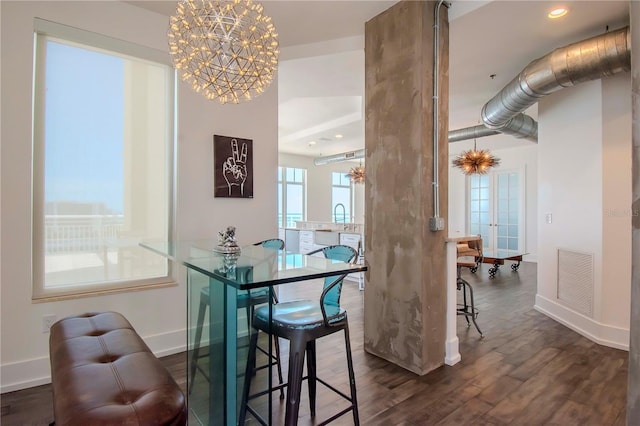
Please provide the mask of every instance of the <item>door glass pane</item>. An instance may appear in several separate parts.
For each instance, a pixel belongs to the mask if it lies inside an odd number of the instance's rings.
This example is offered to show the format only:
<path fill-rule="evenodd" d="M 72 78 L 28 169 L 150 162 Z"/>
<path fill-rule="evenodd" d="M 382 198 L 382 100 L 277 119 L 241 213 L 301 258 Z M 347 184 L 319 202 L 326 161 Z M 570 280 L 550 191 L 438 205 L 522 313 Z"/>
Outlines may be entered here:
<path fill-rule="evenodd" d="M 498 249 L 502 250 L 503 249 L 507 249 L 508 247 L 507 238 L 505 237 L 498 237 L 497 242 L 498 240 Z"/>
<path fill-rule="evenodd" d="M 489 198 L 489 189 L 487 188 L 481 188 L 479 191 L 479 198 L 483 200 L 488 200 Z"/>
<path fill-rule="evenodd" d="M 497 184 L 498 190 L 497 211 L 496 218 L 498 226 L 496 230 L 498 237 L 498 249 L 517 250 L 519 246 L 518 232 L 519 210 L 519 197 L 518 172 L 502 173 L 497 173 Z"/>

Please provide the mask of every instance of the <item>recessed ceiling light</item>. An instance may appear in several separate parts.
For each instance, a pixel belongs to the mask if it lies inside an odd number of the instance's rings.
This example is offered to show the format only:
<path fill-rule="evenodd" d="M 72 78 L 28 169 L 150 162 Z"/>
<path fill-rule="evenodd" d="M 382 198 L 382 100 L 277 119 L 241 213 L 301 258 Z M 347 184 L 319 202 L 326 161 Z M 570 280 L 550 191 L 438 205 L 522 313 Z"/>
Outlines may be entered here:
<path fill-rule="evenodd" d="M 559 7 L 552 10 L 548 13 L 548 18 L 552 19 L 556 19 L 564 16 L 568 13 L 568 9 L 564 7 Z"/>
<path fill-rule="evenodd" d="M 342 134 L 336 134 L 335 137 L 336 139 L 340 139 L 344 137 L 343 136 Z"/>
<path fill-rule="evenodd" d="M 316 145 L 316 141 L 311 141 L 307 144 L 310 146 L 312 146 Z"/>

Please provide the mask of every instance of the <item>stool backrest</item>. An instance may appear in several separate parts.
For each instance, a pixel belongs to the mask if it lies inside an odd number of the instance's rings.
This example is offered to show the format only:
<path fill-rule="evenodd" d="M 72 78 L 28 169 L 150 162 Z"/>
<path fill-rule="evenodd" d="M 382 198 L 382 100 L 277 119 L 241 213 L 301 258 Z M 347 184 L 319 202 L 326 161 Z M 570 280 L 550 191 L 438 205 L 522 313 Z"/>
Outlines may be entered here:
<path fill-rule="evenodd" d="M 260 245 L 265 248 L 276 249 L 281 250 L 285 248 L 285 242 L 281 239 L 269 239 L 253 244 L 256 245 Z"/>
<path fill-rule="evenodd" d="M 357 256 L 356 250 L 349 246 L 343 245 L 334 245 L 320 249 L 327 259 L 337 260 L 349 263 L 353 262 Z M 340 280 L 326 295 L 324 299 L 324 305 L 339 307 L 340 303 L 341 290 L 343 279 Z M 337 277 L 333 276 L 334 277 L 326 277 L 324 281 L 324 287 L 325 289 L 334 283 Z"/>

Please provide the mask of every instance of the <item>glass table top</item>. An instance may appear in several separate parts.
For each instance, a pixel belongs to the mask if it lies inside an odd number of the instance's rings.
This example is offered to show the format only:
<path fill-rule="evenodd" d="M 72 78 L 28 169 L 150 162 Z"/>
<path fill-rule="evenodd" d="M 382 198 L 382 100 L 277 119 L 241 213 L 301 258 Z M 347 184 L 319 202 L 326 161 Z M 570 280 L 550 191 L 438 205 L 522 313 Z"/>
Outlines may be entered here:
<path fill-rule="evenodd" d="M 142 242 L 140 245 L 187 267 L 240 289 L 250 289 L 294 282 L 305 280 L 366 271 L 366 265 L 350 264 L 340 261 L 257 246 L 244 246 L 239 254 L 229 255 L 213 251 L 218 244 L 217 240 L 194 240 L 190 241 L 168 241 Z"/>

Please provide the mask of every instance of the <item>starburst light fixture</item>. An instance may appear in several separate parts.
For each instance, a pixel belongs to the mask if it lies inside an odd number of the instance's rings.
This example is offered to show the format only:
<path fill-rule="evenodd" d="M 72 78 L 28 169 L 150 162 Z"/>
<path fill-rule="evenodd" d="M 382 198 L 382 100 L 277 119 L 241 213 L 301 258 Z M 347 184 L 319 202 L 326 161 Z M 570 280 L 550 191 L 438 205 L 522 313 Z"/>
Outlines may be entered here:
<path fill-rule="evenodd" d="M 476 142 L 474 139 L 474 146 L 473 150 L 464 151 L 452 161 L 453 166 L 458 167 L 465 175 L 480 174 L 486 174 L 491 167 L 497 167 L 500 163 L 500 159 L 494 156 L 487 150 L 476 150 Z"/>
<path fill-rule="evenodd" d="M 364 183 L 365 179 L 365 169 L 363 168 L 361 162 L 360 165 L 356 167 L 350 169 L 349 173 L 347 174 L 352 182 L 356 184 L 360 183 Z"/>
<path fill-rule="evenodd" d="M 270 85 L 277 68 L 279 52 L 277 34 L 269 16 L 263 14 L 262 4 L 248 0 L 179 0 L 176 9 L 176 14 L 170 17 L 170 27 L 168 31 L 170 53 L 175 67 L 180 71 L 183 80 L 191 83 L 193 89 L 211 100 L 215 99 L 221 103 L 237 103 L 248 101 L 262 93 Z"/>

